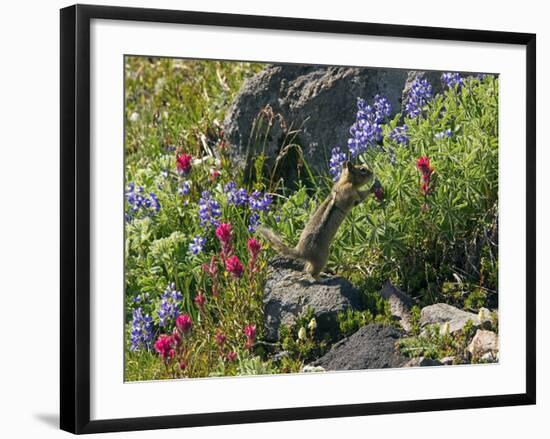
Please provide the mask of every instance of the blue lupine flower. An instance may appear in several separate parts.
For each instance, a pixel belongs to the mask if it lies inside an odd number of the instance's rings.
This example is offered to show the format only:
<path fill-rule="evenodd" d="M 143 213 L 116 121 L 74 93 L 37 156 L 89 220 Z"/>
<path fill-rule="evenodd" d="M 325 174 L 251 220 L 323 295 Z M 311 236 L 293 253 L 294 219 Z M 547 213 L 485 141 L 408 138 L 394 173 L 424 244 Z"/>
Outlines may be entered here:
<path fill-rule="evenodd" d="M 204 191 L 201 195 L 201 197 L 199 200 L 199 213 L 200 225 L 206 229 L 209 225 L 216 227 L 219 225 L 219 219 L 221 216 L 221 208 L 219 203 L 214 199 L 208 191 Z"/>
<path fill-rule="evenodd" d="M 255 212 L 250 215 L 249 220 L 248 230 L 250 233 L 254 233 L 259 225 L 261 224 L 260 219 L 260 217 L 258 213 Z"/>
<path fill-rule="evenodd" d="M 153 341 L 153 321 L 151 316 L 147 314 L 143 314 L 141 307 L 133 310 L 131 334 L 131 350 L 136 351 L 143 348 L 149 350 L 151 349 Z"/>
<path fill-rule="evenodd" d="M 270 194 L 263 194 L 259 191 L 255 191 L 250 194 L 248 201 L 250 209 L 254 211 L 268 211 L 273 199 Z"/>
<path fill-rule="evenodd" d="M 189 250 L 193 255 L 197 255 L 198 253 L 202 252 L 204 244 L 206 243 L 206 238 L 204 238 L 196 234 L 192 241 L 189 245 Z"/>
<path fill-rule="evenodd" d="M 446 130 L 435 134 L 435 138 L 438 140 L 442 139 L 446 137 L 452 137 L 453 133 L 451 129 L 448 129 Z"/>
<path fill-rule="evenodd" d="M 181 195 L 187 195 L 191 192 L 190 191 L 191 186 L 189 181 L 188 180 L 184 180 L 181 185 L 178 189 L 178 193 Z"/>
<path fill-rule="evenodd" d="M 342 170 L 343 165 L 347 159 L 347 155 L 341 151 L 340 147 L 336 147 L 331 150 L 331 157 L 329 163 L 329 171 L 331 174 L 334 181 L 337 181 L 340 177 Z"/>
<path fill-rule="evenodd" d="M 161 205 L 158 198 L 154 192 L 150 192 L 148 197 L 143 195 L 144 190 L 143 186 L 139 186 L 136 191 L 135 185 L 132 181 L 128 186 L 127 190 L 125 194 L 129 210 L 125 214 L 126 221 L 130 221 L 137 216 L 139 217 L 150 216 L 160 211 Z"/>
<path fill-rule="evenodd" d="M 351 126 L 350 131 L 351 136 L 348 140 L 348 147 L 353 158 L 365 152 L 371 146 L 382 140 L 382 132 L 381 123 L 385 121 L 391 114 L 392 109 L 390 104 L 386 98 L 376 95 L 374 99 L 373 106 L 367 105 L 363 98 L 358 98 L 357 103 L 358 110 L 356 114 L 356 122 Z"/>
<path fill-rule="evenodd" d="M 428 81 L 424 78 L 418 77 L 412 83 L 407 93 L 405 100 L 405 113 L 410 118 L 415 118 L 421 114 L 424 106 L 432 99 L 432 88 Z"/>
<path fill-rule="evenodd" d="M 408 128 L 406 124 L 403 124 L 403 126 L 394 128 L 389 134 L 388 137 L 393 140 L 398 144 L 400 145 L 407 146 L 409 143 L 408 132 Z"/>
<path fill-rule="evenodd" d="M 163 145 L 163 149 L 167 152 L 175 152 L 177 148 L 175 145 Z"/>
<path fill-rule="evenodd" d="M 168 326 L 175 320 L 179 313 L 178 306 L 183 297 L 181 293 L 176 290 L 175 283 L 170 283 L 164 291 L 161 296 L 161 301 L 159 310 L 157 312 L 159 319 L 159 326 L 163 327 Z"/>
<path fill-rule="evenodd" d="M 151 192 L 150 191 L 149 197 L 150 195 L 151 207 L 157 212 L 159 212 L 161 208 L 160 202 L 159 201 L 155 193 Z"/>
<path fill-rule="evenodd" d="M 387 98 L 383 97 L 379 95 L 375 95 L 374 102 L 373 106 L 375 111 L 375 122 L 379 124 L 383 122 L 388 118 L 389 118 L 392 112 L 392 107 Z"/>
<path fill-rule="evenodd" d="M 245 206 L 249 202 L 248 193 L 245 188 L 237 188 L 235 181 L 231 181 L 224 186 L 224 191 L 227 195 L 227 203 L 232 205 L 239 206 Z"/>
<path fill-rule="evenodd" d="M 237 183 L 234 181 L 229 181 L 224 187 L 224 192 L 227 193 L 231 192 L 237 189 Z"/>
<path fill-rule="evenodd" d="M 248 199 L 249 207 L 252 212 L 249 218 L 248 232 L 252 233 L 255 232 L 258 226 L 261 224 L 259 212 L 263 211 L 264 212 L 268 211 L 273 200 L 273 197 L 269 194 L 263 194 L 259 191 L 254 191 L 249 195 Z"/>
<path fill-rule="evenodd" d="M 136 303 L 149 303 L 149 293 L 147 292 L 140 295 L 138 295 L 133 297 L 133 301 Z"/>
<path fill-rule="evenodd" d="M 458 88 L 462 87 L 464 83 L 463 79 L 460 73 L 452 72 L 446 72 L 441 75 L 441 80 L 444 86 L 446 86 L 449 88 L 453 88 L 458 85 Z"/>

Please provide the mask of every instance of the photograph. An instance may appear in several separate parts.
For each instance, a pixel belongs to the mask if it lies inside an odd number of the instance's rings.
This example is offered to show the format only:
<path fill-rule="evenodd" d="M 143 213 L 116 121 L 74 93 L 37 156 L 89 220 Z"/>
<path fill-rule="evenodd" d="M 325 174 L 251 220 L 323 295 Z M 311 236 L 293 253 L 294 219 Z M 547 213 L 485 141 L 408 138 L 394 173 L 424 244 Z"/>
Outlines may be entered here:
<path fill-rule="evenodd" d="M 547 197 L 550 192 L 550 152 L 544 150 L 550 86 L 540 87 L 549 73 L 550 27 L 543 3 L 464 0 L 450 9 L 437 2 L 397 0 L 388 5 L 359 2 L 174 0 L 105 0 L 84 3 L 31 1 L 6 3 L 3 25 L 2 118 L 3 238 L 1 242 L 4 346 L 1 437 L 52 439 L 80 435 L 147 438 L 332 439 L 342 436 L 424 439 L 427 434 L 463 439 L 465 435 L 512 438 L 545 436 L 528 433 L 549 430 L 550 379 L 543 379 L 549 358 L 550 332 L 544 299 L 550 285 L 544 269 L 550 263 Z"/>
<path fill-rule="evenodd" d="M 499 363 L 499 73 L 419 70 L 356 66 L 318 65 L 247 60 L 188 59 L 141 55 L 124 55 L 124 195 L 124 211 L 119 214 L 124 227 L 124 248 L 112 248 L 124 254 L 124 317 L 124 378 L 125 382 L 258 375 L 316 373 L 431 366 L 470 367 Z"/>

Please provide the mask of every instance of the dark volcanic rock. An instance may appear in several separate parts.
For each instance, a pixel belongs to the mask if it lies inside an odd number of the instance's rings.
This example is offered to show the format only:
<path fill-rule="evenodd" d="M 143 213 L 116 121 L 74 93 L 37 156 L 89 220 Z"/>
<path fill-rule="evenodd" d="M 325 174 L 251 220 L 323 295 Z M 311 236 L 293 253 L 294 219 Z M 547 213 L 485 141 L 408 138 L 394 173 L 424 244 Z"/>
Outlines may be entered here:
<path fill-rule="evenodd" d="M 440 361 L 436 359 L 432 359 L 425 357 L 416 357 L 411 359 L 403 366 L 406 367 L 417 367 L 436 366 L 440 366 L 444 364 Z"/>
<path fill-rule="evenodd" d="M 399 353 L 394 344 L 402 337 L 403 333 L 394 327 L 377 324 L 368 324 L 360 329 L 349 337 L 342 340 L 334 345 L 328 353 L 314 362 L 313 365 L 322 367 L 327 370 L 354 370 L 387 368 L 402 367 L 407 363 L 408 359 Z"/>
<path fill-rule="evenodd" d="M 301 262 L 280 257 L 270 260 L 264 294 L 264 307 L 266 339 L 272 341 L 277 340 L 280 324 L 292 325 L 295 319 L 309 308 L 313 309 L 317 324 L 317 332 L 322 333 L 328 333 L 332 336 L 336 335 L 338 329 L 337 318 L 337 313 L 349 309 L 358 309 L 360 305 L 360 292 L 346 279 L 339 277 L 327 277 L 316 283 L 304 270 Z"/>
<path fill-rule="evenodd" d="M 376 93 L 385 96 L 392 105 L 394 113 L 400 112 L 402 91 L 407 79 L 407 71 L 401 70 L 341 67 L 288 65 L 270 65 L 247 81 L 230 107 L 226 115 L 224 126 L 226 137 L 232 145 L 230 152 L 236 165 L 243 169 L 247 167 L 247 162 L 262 150 L 267 156 L 267 169 L 272 168 L 289 131 L 300 130 L 297 141 L 302 147 L 305 158 L 314 171 L 326 171 L 331 149 L 335 146 L 346 147 L 349 134 L 349 128 L 355 121 L 357 97 L 361 97 L 371 102 Z M 280 114 L 285 121 L 274 120 L 266 141 L 256 142 L 251 141 L 251 135 L 256 117 L 267 104 L 274 112 Z"/>

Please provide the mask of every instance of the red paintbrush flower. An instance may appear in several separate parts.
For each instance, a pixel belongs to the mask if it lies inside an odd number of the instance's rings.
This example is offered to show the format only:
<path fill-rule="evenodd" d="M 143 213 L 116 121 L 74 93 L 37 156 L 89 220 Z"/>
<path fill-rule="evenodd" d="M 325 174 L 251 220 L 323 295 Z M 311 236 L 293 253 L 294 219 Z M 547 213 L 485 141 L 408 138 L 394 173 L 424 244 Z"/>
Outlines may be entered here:
<path fill-rule="evenodd" d="M 232 238 L 232 228 L 231 224 L 227 223 L 221 223 L 216 229 L 216 235 L 224 247 L 229 246 L 231 242 Z"/>
<path fill-rule="evenodd" d="M 257 259 L 258 255 L 261 250 L 261 244 L 254 238 L 250 238 L 249 240 L 248 238 L 247 246 L 250 257 L 249 262 L 249 268 L 251 272 L 256 272 L 257 269 L 256 264 Z"/>
<path fill-rule="evenodd" d="M 166 362 L 170 361 L 174 357 L 175 353 L 173 348 L 175 345 L 175 341 L 172 336 L 165 334 L 161 334 L 155 342 L 154 347 L 155 351 L 159 353 L 162 359 Z"/>
<path fill-rule="evenodd" d="M 245 346 L 246 349 L 250 349 L 253 345 L 256 335 L 256 325 L 248 324 L 243 330 L 243 332 L 247 339 Z"/>
<path fill-rule="evenodd" d="M 200 292 L 195 296 L 194 301 L 195 305 L 202 311 L 204 310 L 204 306 L 206 302 L 206 296 Z"/>
<path fill-rule="evenodd" d="M 431 189 L 430 185 L 431 181 L 431 177 L 434 170 L 434 168 L 430 166 L 430 160 L 428 156 L 423 156 L 419 158 L 418 157 L 416 165 L 421 173 L 421 178 L 422 180 L 421 185 L 421 189 L 425 197 L 430 193 Z"/>
<path fill-rule="evenodd" d="M 176 319 L 176 327 L 184 334 L 190 331 L 192 326 L 192 322 L 191 317 L 187 314 L 180 314 Z"/>
<path fill-rule="evenodd" d="M 224 345 L 227 339 L 226 335 L 222 333 L 222 332 L 218 330 L 215 336 L 216 342 L 221 348 Z"/>
<path fill-rule="evenodd" d="M 243 265 L 240 261 L 236 255 L 235 255 L 226 259 L 225 263 L 226 269 L 232 276 L 236 278 L 240 278 L 242 276 L 244 269 Z"/>
<path fill-rule="evenodd" d="M 189 154 L 183 153 L 176 157 L 176 163 L 177 169 L 180 174 L 187 175 L 191 170 L 192 166 L 191 162 L 193 157 Z"/>
<path fill-rule="evenodd" d="M 254 238 L 250 238 L 247 243 L 247 247 L 251 257 L 255 259 L 260 251 L 261 249 L 261 244 Z"/>
<path fill-rule="evenodd" d="M 430 161 L 429 157 L 425 156 L 421 156 L 421 157 L 417 159 L 416 167 L 422 172 L 424 172 L 429 169 L 430 165 Z"/>

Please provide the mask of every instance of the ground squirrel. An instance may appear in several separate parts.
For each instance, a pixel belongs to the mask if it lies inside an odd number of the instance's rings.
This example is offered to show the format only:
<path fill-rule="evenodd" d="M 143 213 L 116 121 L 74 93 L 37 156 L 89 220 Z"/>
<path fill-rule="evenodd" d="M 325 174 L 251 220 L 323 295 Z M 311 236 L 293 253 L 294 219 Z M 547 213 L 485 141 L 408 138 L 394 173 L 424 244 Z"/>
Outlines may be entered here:
<path fill-rule="evenodd" d="M 344 165 L 340 178 L 334 185 L 329 195 L 313 214 L 302 231 L 298 244 L 293 248 L 287 246 L 280 237 L 270 229 L 263 227 L 258 228 L 259 234 L 271 244 L 278 253 L 283 256 L 306 261 L 305 270 L 316 280 L 320 280 L 320 274 L 328 261 L 330 245 L 338 229 L 351 209 L 365 199 L 373 190 L 377 182 L 370 190 L 360 191 L 359 189 L 370 181 L 373 175 L 370 169 L 365 165 L 354 165 L 348 160 Z"/>

